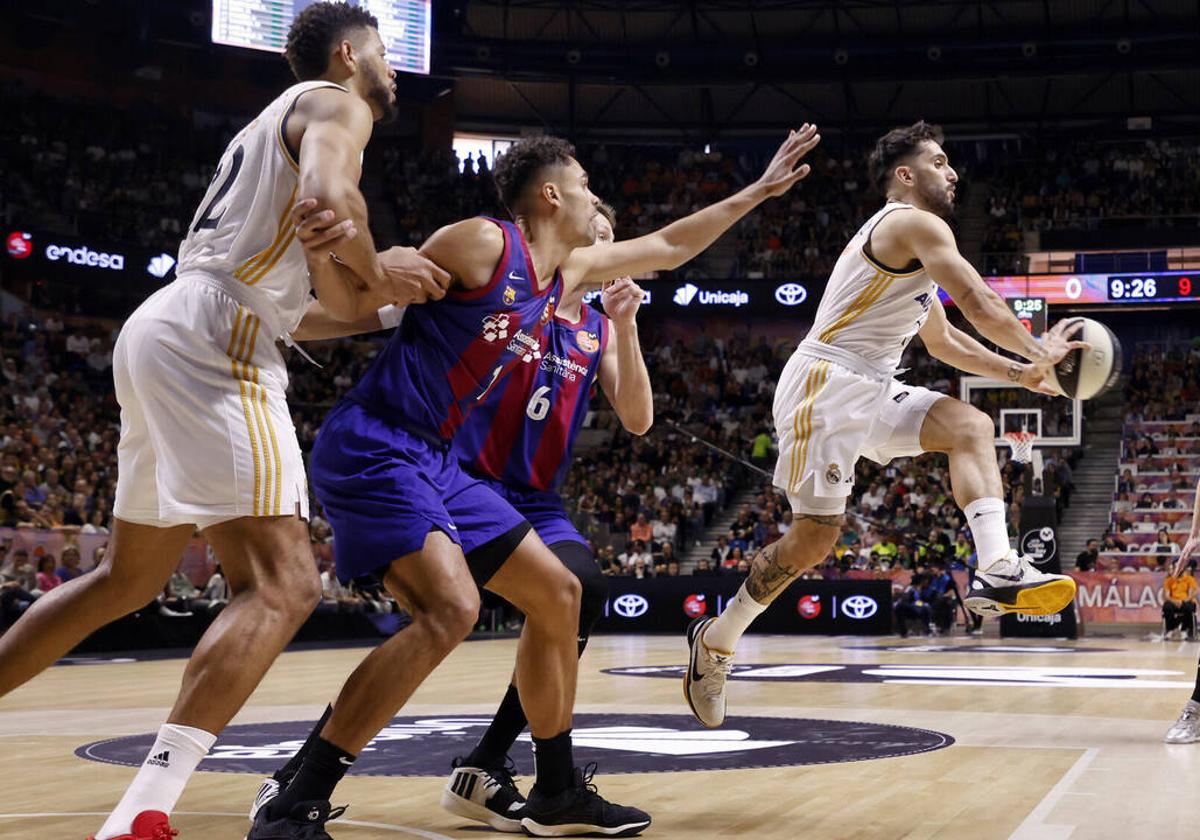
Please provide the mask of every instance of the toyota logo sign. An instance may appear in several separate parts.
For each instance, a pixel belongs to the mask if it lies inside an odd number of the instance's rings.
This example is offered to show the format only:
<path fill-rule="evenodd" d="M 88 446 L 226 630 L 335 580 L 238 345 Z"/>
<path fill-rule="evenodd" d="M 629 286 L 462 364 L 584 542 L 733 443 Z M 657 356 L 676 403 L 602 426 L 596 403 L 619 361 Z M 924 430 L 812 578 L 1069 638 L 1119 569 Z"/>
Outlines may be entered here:
<path fill-rule="evenodd" d="M 795 306 L 804 302 L 807 297 L 807 290 L 802 285 L 795 283 L 787 283 L 778 287 L 775 292 L 775 298 L 781 304 L 787 306 Z"/>
<path fill-rule="evenodd" d="M 643 596 L 632 593 L 627 593 L 619 596 L 613 601 L 613 609 L 620 616 L 630 619 L 639 617 L 647 612 L 649 608 L 648 602 Z"/>
<path fill-rule="evenodd" d="M 870 618 L 878 611 L 878 604 L 875 599 L 862 595 L 854 595 L 842 601 L 842 611 L 847 617 L 860 620 Z"/>

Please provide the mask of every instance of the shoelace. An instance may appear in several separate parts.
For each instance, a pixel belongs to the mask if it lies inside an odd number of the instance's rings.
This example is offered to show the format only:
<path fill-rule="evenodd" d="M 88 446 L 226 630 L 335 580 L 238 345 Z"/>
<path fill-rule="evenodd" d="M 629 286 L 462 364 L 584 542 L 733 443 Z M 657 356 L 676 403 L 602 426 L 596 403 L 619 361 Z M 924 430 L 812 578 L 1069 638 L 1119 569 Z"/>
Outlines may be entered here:
<path fill-rule="evenodd" d="M 733 665 L 733 656 L 726 656 L 706 650 L 710 670 L 706 677 L 711 677 L 715 674 L 720 674 L 723 678 L 728 676 L 732 673 Z M 706 697 L 714 699 L 721 695 L 724 684 L 724 680 L 705 679 L 701 684 Z"/>
<path fill-rule="evenodd" d="M 580 772 L 578 787 L 592 794 L 598 794 L 598 787 L 591 781 L 598 769 L 598 763 L 594 762 L 590 762 L 584 766 Z"/>
<path fill-rule="evenodd" d="M 161 824 L 154 827 L 151 840 L 167 840 L 178 835 L 179 831 L 173 828 L 168 824 Z"/>
<path fill-rule="evenodd" d="M 1182 712 L 1177 724 L 1190 723 L 1200 718 L 1200 709 L 1188 706 Z"/>
<path fill-rule="evenodd" d="M 501 767 L 489 768 L 486 769 L 488 780 L 484 787 L 498 787 L 506 786 L 515 788 L 515 777 L 517 773 L 517 767 L 511 757 L 506 755 L 504 763 Z"/>

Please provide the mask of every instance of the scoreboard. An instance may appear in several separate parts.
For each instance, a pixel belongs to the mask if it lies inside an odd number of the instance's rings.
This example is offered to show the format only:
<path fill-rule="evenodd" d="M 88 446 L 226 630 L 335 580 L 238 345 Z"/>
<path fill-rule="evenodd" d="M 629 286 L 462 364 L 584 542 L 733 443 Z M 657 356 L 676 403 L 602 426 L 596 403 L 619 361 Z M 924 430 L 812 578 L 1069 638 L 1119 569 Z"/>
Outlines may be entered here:
<path fill-rule="evenodd" d="M 1200 302 L 1200 272 L 1176 271 L 1109 274 L 1051 274 L 985 277 L 987 284 L 1003 298 L 1043 298 L 1048 305 L 1123 304 Z"/>
<path fill-rule="evenodd" d="M 282 53 L 285 47 L 289 29 L 295 16 L 315 0 L 213 0 L 212 27 L 212 41 L 216 43 Z M 380 36 L 387 49 L 387 60 L 396 71 L 428 75 L 430 71 L 430 49 L 432 25 L 432 0 L 350 0 L 351 5 L 361 6 L 378 19 Z"/>

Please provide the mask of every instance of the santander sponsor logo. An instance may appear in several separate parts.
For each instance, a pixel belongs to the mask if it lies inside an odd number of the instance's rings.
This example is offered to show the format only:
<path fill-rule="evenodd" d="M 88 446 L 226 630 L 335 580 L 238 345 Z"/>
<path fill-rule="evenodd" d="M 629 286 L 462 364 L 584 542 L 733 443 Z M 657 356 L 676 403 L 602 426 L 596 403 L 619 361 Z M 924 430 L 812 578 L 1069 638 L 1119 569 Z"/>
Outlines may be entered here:
<path fill-rule="evenodd" d="M 15 259 L 26 259 L 33 253 L 32 235 L 23 231 L 14 231 L 9 234 L 6 240 L 6 246 L 9 256 Z"/>

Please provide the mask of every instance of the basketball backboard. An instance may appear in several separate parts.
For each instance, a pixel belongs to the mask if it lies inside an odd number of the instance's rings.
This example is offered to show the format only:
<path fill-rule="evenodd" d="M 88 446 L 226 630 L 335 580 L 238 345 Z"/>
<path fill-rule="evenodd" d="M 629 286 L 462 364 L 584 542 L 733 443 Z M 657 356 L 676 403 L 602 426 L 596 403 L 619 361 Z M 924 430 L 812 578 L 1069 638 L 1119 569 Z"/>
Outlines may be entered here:
<path fill-rule="evenodd" d="M 976 407 L 992 418 L 995 430 L 995 445 L 1007 446 L 1002 436 L 1005 432 L 1028 431 L 1038 435 L 1035 447 L 1081 446 L 1082 424 L 1082 401 L 1063 397 L 1051 397 L 1032 392 L 1008 382 L 977 376 L 962 376 L 960 383 L 960 399 Z"/>

